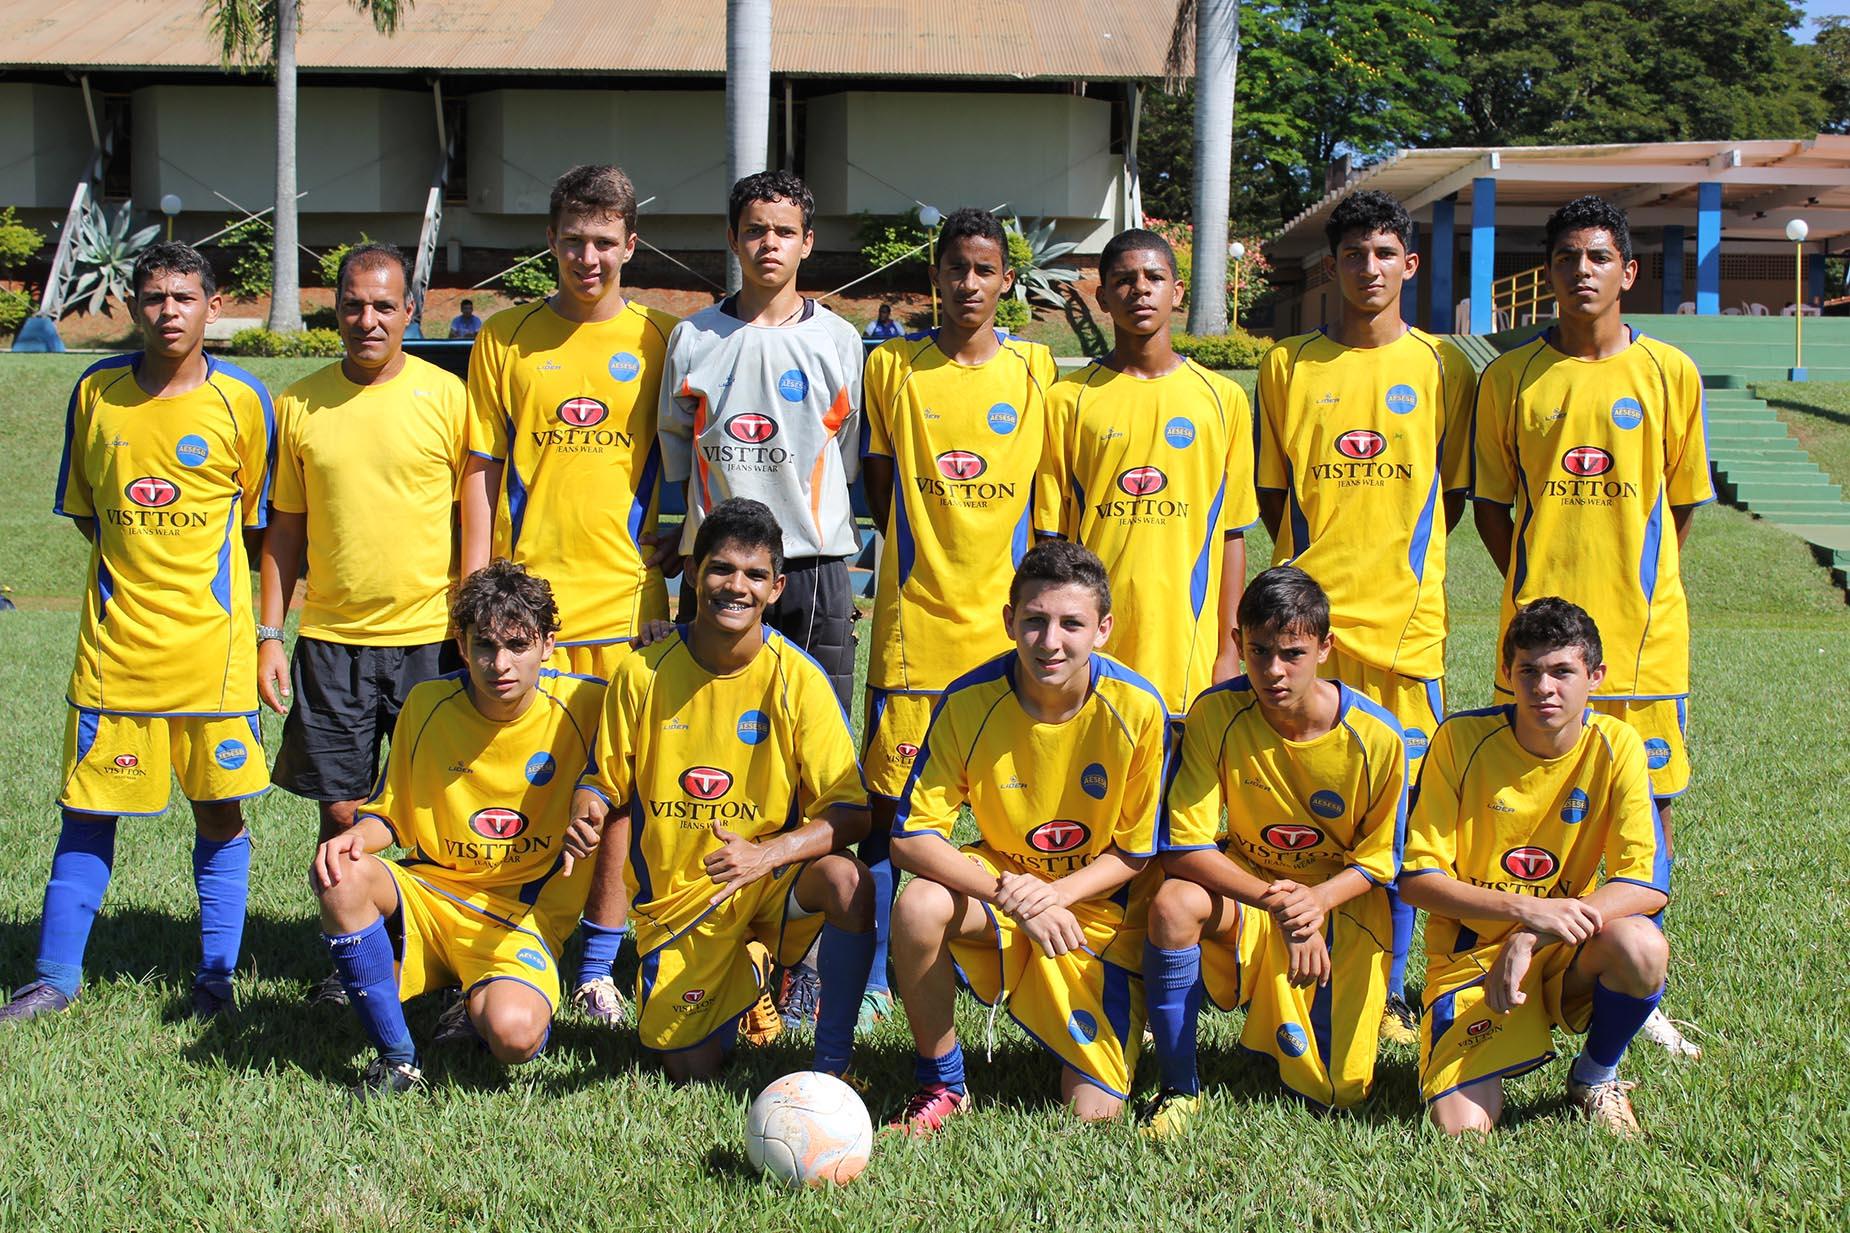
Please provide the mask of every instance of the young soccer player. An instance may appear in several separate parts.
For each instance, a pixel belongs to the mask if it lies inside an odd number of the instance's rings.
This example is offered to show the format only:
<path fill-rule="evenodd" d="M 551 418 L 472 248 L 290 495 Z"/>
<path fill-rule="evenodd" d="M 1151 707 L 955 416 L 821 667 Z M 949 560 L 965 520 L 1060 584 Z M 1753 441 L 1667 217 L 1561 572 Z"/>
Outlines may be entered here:
<path fill-rule="evenodd" d="M 1256 478 L 1260 508 L 1275 542 L 1273 564 L 1294 563 L 1316 579 L 1328 597 L 1335 644 L 1320 669 L 1386 709 L 1403 727 L 1414 781 L 1428 741 L 1445 713 L 1442 684 L 1447 617 L 1444 587 L 1447 533 L 1462 514 L 1470 454 L 1470 411 L 1476 373 L 1457 346 L 1402 323 L 1401 295 L 1420 264 L 1411 249 L 1412 221 L 1398 202 L 1384 193 L 1364 190 L 1342 200 L 1325 226 L 1342 298 L 1334 324 L 1284 340 L 1267 352 L 1259 367 Z M 1415 1016 L 1404 998 L 1404 976 L 1415 916 L 1389 889 L 1395 943 L 1382 1036 L 1407 1045 L 1417 1040 Z"/>
<path fill-rule="evenodd" d="M 1008 649 L 1008 639 L 993 615 L 1006 601 L 1014 570 L 1029 547 L 1033 488 L 1044 436 L 1044 400 L 1057 375 L 1049 349 L 1010 336 L 995 327 L 996 306 L 1013 286 L 1003 226 L 990 211 L 962 208 L 946 217 L 939 233 L 934 279 L 944 306 L 944 325 L 928 333 L 885 343 L 868 356 L 865 378 L 866 424 L 862 470 L 871 511 L 887 538 L 877 578 L 868 677 L 864 758 L 874 822 L 861 852 L 879 887 L 881 949 L 877 953 L 862 1019 L 867 1027 L 890 1011 L 885 945 L 893 880 L 888 848 L 898 802 L 938 697 L 956 676 Z"/>
<path fill-rule="evenodd" d="M 460 982 L 469 1022 L 498 1061 L 525 1062 L 543 1047 L 561 994 L 558 951 L 577 923 L 593 870 L 568 859 L 563 841 L 573 820 L 571 769 L 586 764 L 598 720 L 603 682 L 543 667 L 553 652 L 560 616 L 548 582 L 519 565 L 500 558 L 468 577 L 456 594 L 452 615 L 467 669 L 413 686 L 399 718 L 378 790 L 361 808 L 356 824 L 321 844 L 311 868 L 326 941 L 349 999 L 378 1055 L 364 1072 L 361 1095 L 402 1093 L 422 1081 L 419 1059 L 400 1001 Z M 396 862 L 375 856 L 392 845 L 408 853 Z"/>
<path fill-rule="evenodd" d="M 35 977 L 0 1012 L 0 1023 L 65 1010 L 78 994 L 87 939 L 111 877 L 118 816 L 145 817 L 163 813 L 176 774 L 198 829 L 193 852 L 203 951 L 191 994 L 192 1013 L 206 1018 L 234 1008 L 231 982 L 244 929 L 250 850 L 238 802 L 268 789 L 257 716 L 255 639 L 244 532 L 263 527 L 273 433 L 271 399 L 253 376 L 203 353 L 202 336 L 221 308 L 209 264 L 185 244 L 156 243 L 138 258 L 130 284 L 143 350 L 102 360 L 87 369 L 71 393 L 54 511 L 72 519 L 91 546 L 89 574 L 71 683 L 59 804 L 63 817 L 43 904 Z"/>
<path fill-rule="evenodd" d="M 646 622 L 668 614 L 662 564 L 674 546 L 655 542 L 663 462 L 655 423 L 673 317 L 624 298 L 620 276 L 636 245 L 637 205 L 631 180 L 616 166 L 582 165 L 567 171 L 552 187 L 547 241 L 559 271 L 559 291 L 544 301 L 510 308 L 492 316 L 474 343 L 470 365 L 470 452 L 462 492 L 462 567 L 467 574 L 498 555 L 526 564 L 555 586 L 562 622 L 553 667 L 607 679 Z M 573 1003 L 594 1020 L 615 1025 L 625 1014 L 610 972 L 625 930 L 620 883 L 599 881 L 588 897 L 583 955 L 573 982 Z"/>
<path fill-rule="evenodd" d="M 1501 663 L 1515 703 L 1452 716 L 1439 728 L 1430 748 L 1409 832 L 1402 881 L 1405 900 L 1429 912 L 1421 1084 L 1433 1123 L 1452 1134 L 1493 1129 L 1503 1109 L 1502 1081 L 1551 1060 L 1553 1027 L 1586 1033 L 1585 1044 L 1568 1077 L 1568 1099 L 1597 1125 L 1626 1137 L 1639 1128 L 1617 1064 L 1661 998 L 1669 950 L 1657 917 L 1667 902 L 1671 875 L 1668 843 L 1652 799 L 1644 743 L 1633 727 L 1587 704 L 1607 673 L 1599 629 L 1586 611 L 1564 600 L 1544 596 L 1520 609 L 1501 638 Z"/>
<path fill-rule="evenodd" d="M 692 621 L 622 662 L 608 692 L 593 762 L 581 782 L 578 809 L 589 815 L 628 814 L 628 849 L 609 847 L 605 859 L 623 864 L 641 962 L 636 993 L 639 1036 L 677 1082 L 715 1076 L 732 1046 L 741 1014 L 758 1001 L 769 976 L 759 957 L 792 964 L 820 938 L 820 1012 L 815 1031 L 814 1068 L 840 1074 L 850 1066 L 854 1027 L 874 949 L 874 890 L 868 870 L 843 849 L 866 835 L 866 797 L 846 718 L 821 667 L 764 621 L 787 584 L 782 553 L 786 535 L 763 503 L 733 498 L 710 509 L 693 543 L 693 568 L 683 581 L 693 594 Z"/>
<path fill-rule="evenodd" d="M 1202 689 L 1236 675 L 1238 657 L 1231 632 L 1245 573 L 1244 530 L 1260 518 L 1253 491 L 1251 419 L 1247 396 L 1236 384 L 1174 353 L 1170 320 L 1184 297 L 1169 244 L 1153 232 L 1133 228 L 1114 237 L 1100 254 L 1098 304 L 1113 318 L 1112 354 L 1057 382 L 1048 396 L 1048 435 L 1037 484 L 1037 529 L 1061 534 L 1097 552 L 1112 578 L 1117 618 L 1110 653 L 1157 686 L 1176 724 Z"/>
<path fill-rule="evenodd" d="M 1684 739 L 1689 687 L 1689 622 L 1679 560 L 1697 507 L 1715 499 L 1707 458 L 1701 380 L 1693 361 L 1675 348 L 1639 334 L 1622 321 L 1620 297 L 1637 276 L 1627 221 L 1620 209 L 1590 195 L 1564 205 L 1545 224 L 1548 273 L 1559 309 L 1558 322 L 1534 341 L 1495 360 L 1483 373 L 1474 410 L 1473 514 L 1482 540 L 1505 577 L 1501 624 L 1506 630 L 1516 610 L 1537 595 L 1571 594 L 1594 615 L 1613 656 L 1591 704 L 1635 727 L 1644 742 L 1654 794 L 1670 844 L 1672 800 L 1687 788 L 1691 770 Z M 1661 1013 L 1647 1027 L 1646 1037 L 1681 1056 L 1694 1057 L 1700 1051 Z M 1506 695 L 1513 685 L 1500 667 L 1496 687 Z"/>
<path fill-rule="evenodd" d="M 1144 973 L 1162 1088 L 1145 1115 L 1147 1133 L 1160 1137 L 1180 1132 L 1197 1110 L 1196 1023 L 1203 992 L 1222 1010 L 1247 1006 L 1242 1046 L 1274 1058 L 1286 1087 L 1320 1106 L 1347 1107 L 1364 1099 L 1372 1088 L 1389 965 L 1389 907 L 1384 890 L 1397 876 L 1406 823 L 1408 768 L 1400 720 L 1344 682 L 1322 676 L 1334 644 L 1329 599 L 1310 574 L 1281 565 L 1260 573 L 1245 590 L 1238 612 L 1238 641 L 1247 674 L 1208 690 L 1191 707 L 1170 797 L 1162 861 L 1166 875 L 1150 911 Z"/>
<path fill-rule="evenodd" d="M 1142 989 L 1137 974 L 1146 905 L 1155 874 L 1140 877 L 1156 847 L 1168 725 L 1162 697 L 1151 684 L 1100 652 L 1113 631 L 1112 596 L 1104 565 L 1077 543 L 1048 542 L 1025 554 L 1001 615 L 1016 648 L 954 681 L 937 709 L 900 806 L 893 842 L 894 863 L 915 875 L 893 908 L 895 977 L 915 1042 L 918 1089 L 892 1124 L 912 1134 L 929 1134 L 969 1104 L 963 1056 L 952 1021 L 958 971 L 979 1001 L 1007 1013 L 1061 1062 L 1060 1098 L 1084 1121 L 1114 1117 L 1127 1097 L 1142 1031 Z M 950 837 L 963 807 L 968 804 L 981 837 L 959 850 Z"/>

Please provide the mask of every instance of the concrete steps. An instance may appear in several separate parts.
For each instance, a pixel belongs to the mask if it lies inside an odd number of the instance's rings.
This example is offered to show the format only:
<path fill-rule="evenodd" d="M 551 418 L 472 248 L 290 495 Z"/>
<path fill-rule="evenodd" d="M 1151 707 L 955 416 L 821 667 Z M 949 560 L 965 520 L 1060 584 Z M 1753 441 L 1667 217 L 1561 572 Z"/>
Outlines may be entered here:
<path fill-rule="evenodd" d="M 1705 415 L 1712 472 L 1721 498 L 1805 540 L 1839 589 L 1850 587 L 1850 504 L 1846 504 L 1842 487 L 1823 472 L 1767 405 L 1745 388 L 1750 376 L 1740 370 L 1714 371 L 1704 368 Z M 1783 369 L 1774 379 L 1785 379 Z"/>

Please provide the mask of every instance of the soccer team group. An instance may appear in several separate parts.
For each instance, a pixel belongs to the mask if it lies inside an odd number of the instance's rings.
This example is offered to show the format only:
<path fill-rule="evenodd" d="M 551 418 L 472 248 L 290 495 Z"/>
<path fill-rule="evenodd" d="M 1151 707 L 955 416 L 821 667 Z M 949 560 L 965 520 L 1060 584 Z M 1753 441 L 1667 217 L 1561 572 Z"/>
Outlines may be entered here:
<path fill-rule="evenodd" d="M 811 193 L 788 172 L 751 175 L 731 189 L 728 236 L 743 288 L 682 322 L 623 297 L 620 275 L 636 244 L 635 191 L 617 167 L 580 166 L 554 185 L 547 236 L 560 276 L 554 296 L 494 315 L 473 344 L 467 385 L 400 347 L 411 313 L 407 260 L 390 245 L 359 245 L 342 262 L 336 308 L 346 355 L 278 395 L 201 347 L 219 304 L 209 264 L 185 244 L 154 245 L 133 276 L 143 350 L 93 364 L 71 393 L 56 504 L 92 544 L 35 977 L 0 1012 L 13 1022 L 70 1008 L 111 871 L 118 818 L 162 813 L 174 776 L 193 805 L 203 955 L 190 998 L 201 1017 L 232 1010 L 251 855 L 239 803 L 274 784 L 320 803 L 311 879 L 334 972 L 313 996 L 349 1003 L 377 1051 L 359 1090 L 398 1093 L 423 1081 L 403 1001 L 459 986 L 436 1034 L 518 1064 L 541 1051 L 563 1000 L 612 1027 L 629 1024 L 674 1080 L 702 1079 L 788 1023 L 814 1033 L 814 1068 L 849 1074 L 855 1039 L 902 1001 L 917 1048 L 917 1090 L 894 1109 L 896 1126 L 926 1134 L 970 1102 L 953 1012 L 959 983 L 1059 1059 L 1060 1097 L 1084 1120 L 1118 1115 L 1146 1046 L 1161 1074 L 1145 1131 L 1173 1136 L 1199 1111 L 1195 1033 L 1203 999 L 1245 1014 L 1241 1044 L 1274 1060 L 1283 1087 L 1322 1107 L 1349 1107 L 1370 1095 L 1381 1038 L 1419 1044 L 1421 1094 L 1446 1132 L 1493 1128 L 1506 1079 L 1548 1062 L 1556 1028 L 1585 1035 L 1567 1081 L 1572 1104 L 1615 1133 L 1639 1128 L 1617 1065 L 1636 1035 L 1694 1054 L 1663 1014 L 1671 800 L 1687 786 L 1688 617 L 1677 562 L 1694 507 L 1711 499 L 1697 370 L 1686 356 L 1623 325 L 1619 297 L 1636 275 L 1625 216 L 1592 196 L 1564 205 L 1546 225 L 1557 323 L 1477 376 L 1455 346 L 1403 323 L 1401 298 L 1418 266 L 1407 212 L 1382 193 L 1353 193 L 1328 220 L 1338 319 L 1266 353 L 1256 399 L 1171 349 L 1182 286 L 1163 238 L 1130 229 L 1104 248 L 1097 301 L 1114 326 L 1111 354 L 1061 378 L 1049 351 L 994 327 L 1013 280 L 1000 222 L 981 209 L 951 213 L 936 239 L 941 326 L 864 352 L 852 326 L 795 288 L 813 241 Z M 1446 538 L 1470 498 L 1480 536 L 1505 577 L 1494 708 L 1445 712 Z M 847 718 L 856 676 L 850 484 L 858 472 L 884 542 L 876 582 L 861 750 Z M 1428 912 L 1423 1008 L 1402 998 L 1415 909 Z M 1248 582 L 1243 529 L 1265 520 L 1277 563 Z M 259 702 L 287 716 L 274 769 L 264 766 Z M 666 484 L 686 486 L 680 534 L 657 529 Z M 626 933 L 640 962 L 628 999 L 611 976 Z M 292 659 L 281 628 L 300 577 L 307 591 Z"/>

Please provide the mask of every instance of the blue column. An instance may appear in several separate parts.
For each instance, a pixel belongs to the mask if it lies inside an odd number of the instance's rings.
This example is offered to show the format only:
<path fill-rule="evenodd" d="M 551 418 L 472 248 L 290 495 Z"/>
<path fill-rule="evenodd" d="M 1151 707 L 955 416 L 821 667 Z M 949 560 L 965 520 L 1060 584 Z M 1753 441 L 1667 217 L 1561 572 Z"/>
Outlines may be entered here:
<path fill-rule="evenodd" d="M 1428 309 L 1428 330 L 1436 334 L 1450 334 L 1454 330 L 1453 267 L 1455 251 L 1454 219 L 1455 213 L 1455 196 L 1433 202 L 1433 222 L 1430 245 L 1430 287 Z"/>
<path fill-rule="evenodd" d="M 1495 228 L 1496 182 L 1494 178 L 1480 177 L 1473 180 L 1472 229 L 1470 264 L 1470 324 L 1472 333 L 1480 335 L 1493 332 L 1495 327 L 1492 299 L 1495 262 Z"/>
<path fill-rule="evenodd" d="M 1421 280 L 1416 276 L 1414 282 L 1403 284 L 1401 299 L 1401 315 L 1404 323 L 1410 326 L 1418 326 L 1418 300 Z M 1415 253 L 1420 252 L 1418 223 L 1414 223 L 1409 240 L 1409 251 Z M 1820 269 L 1822 269 L 1822 259 L 1820 258 Z"/>
<path fill-rule="evenodd" d="M 1663 257 L 1662 310 L 1663 314 L 1674 314 L 1683 301 L 1684 291 L 1684 256 L 1685 228 L 1680 225 L 1666 225 L 1663 230 Z"/>
<path fill-rule="evenodd" d="M 1698 184 L 1697 271 L 1696 310 L 1698 315 L 1719 315 L 1721 307 L 1721 217 L 1722 185 L 1713 181 Z"/>
<path fill-rule="evenodd" d="M 1825 296 L 1825 283 L 1826 279 L 1825 256 L 1821 250 L 1815 249 L 1807 255 L 1806 264 L 1805 294 L 1807 303 L 1817 302 L 1821 304 Z"/>

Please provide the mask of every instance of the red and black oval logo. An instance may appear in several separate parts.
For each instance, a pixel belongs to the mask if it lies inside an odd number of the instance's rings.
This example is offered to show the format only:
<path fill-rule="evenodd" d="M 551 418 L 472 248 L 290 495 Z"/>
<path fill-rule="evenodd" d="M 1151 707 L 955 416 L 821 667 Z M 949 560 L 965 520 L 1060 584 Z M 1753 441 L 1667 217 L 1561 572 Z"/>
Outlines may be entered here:
<path fill-rule="evenodd" d="M 895 753 L 900 757 L 907 760 L 915 758 L 920 751 L 920 747 L 915 744 L 902 742 L 895 745 Z"/>
<path fill-rule="evenodd" d="M 1492 1020 L 1486 1018 L 1475 1021 L 1468 1025 L 1466 1029 L 1467 1035 L 1474 1038 L 1483 1036 L 1491 1031 L 1494 1025 Z"/>
<path fill-rule="evenodd" d="M 516 810 L 498 807 L 492 807 L 478 811 L 469 818 L 469 825 L 474 832 L 484 837 L 496 840 L 509 840 L 521 834 L 528 827 L 528 818 Z"/>
<path fill-rule="evenodd" d="M 609 414 L 608 407 L 600 400 L 589 397 L 576 397 L 563 401 L 556 410 L 557 417 L 569 426 L 581 428 L 590 427 L 602 422 Z"/>
<path fill-rule="evenodd" d="M 138 505 L 149 508 L 162 508 L 172 505 L 180 498 L 180 489 L 171 481 L 157 476 L 145 476 L 133 480 L 125 486 L 124 492 L 128 499 Z"/>
<path fill-rule="evenodd" d="M 1262 828 L 1260 835 L 1263 842 L 1276 849 L 1289 852 L 1301 851 L 1315 847 L 1325 839 L 1324 832 L 1313 826 L 1298 824 L 1274 824 Z"/>
<path fill-rule="evenodd" d="M 1342 455 L 1353 459 L 1364 460 L 1375 458 L 1385 451 L 1387 443 L 1381 433 L 1363 429 L 1344 432 L 1335 439 L 1335 448 Z"/>
<path fill-rule="evenodd" d="M 708 766 L 694 766 L 685 770 L 680 777 L 680 784 L 687 794 L 699 800 L 714 800 L 726 794 L 733 782 L 733 776 L 725 770 Z"/>
<path fill-rule="evenodd" d="M 1512 849 L 1505 853 L 1501 862 L 1502 868 L 1512 876 L 1525 881 L 1540 881 L 1546 879 L 1557 870 L 1559 863 L 1558 857 L 1544 848 L 1533 846 L 1525 846 Z"/>
<path fill-rule="evenodd" d="M 133 769 L 139 765 L 139 760 L 136 755 L 125 753 L 114 756 L 113 763 L 116 767 L 123 769 Z"/>
<path fill-rule="evenodd" d="M 936 461 L 941 474 L 950 479 L 962 481 L 973 480 L 985 472 L 987 468 L 987 461 L 979 455 L 968 451 L 952 450 L 938 455 Z"/>
<path fill-rule="evenodd" d="M 702 988 L 694 988 L 686 991 L 681 995 L 683 1002 L 689 1005 L 699 1004 L 706 996 L 706 990 Z"/>
<path fill-rule="evenodd" d="M 1118 487 L 1127 494 L 1136 497 L 1151 496 L 1167 487 L 1167 477 L 1161 470 L 1153 466 L 1143 466 L 1127 470 L 1120 475 L 1117 480 Z"/>
<path fill-rule="evenodd" d="M 1090 838 L 1089 827 L 1078 821 L 1057 819 L 1043 823 L 1032 830 L 1026 835 L 1027 843 L 1038 851 L 1053 854 L 1068 852 L 1084 845 Z"/>
<path fill-rule="evenodd" d="M 738 441 L 749 444 L 759 444 L 769 441 L 777 434 L 778 426 L 774 420 L 757 413 L 744 413 L 730 417 L 724 422 L 723 429 L 727 435 Z"/>
<path fill-rule="evenodd" d="M 1596 477 L 1609 471 L 1613 465 L 1612 455 L 1603 449 L 1595 446 L 1580 446 L 1569 450 L 1562 456 L 1561 465 L 1569 474 L 1581 477 Z"/>

